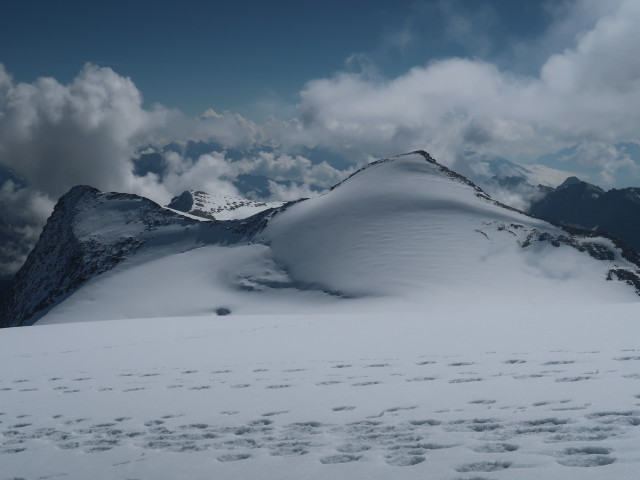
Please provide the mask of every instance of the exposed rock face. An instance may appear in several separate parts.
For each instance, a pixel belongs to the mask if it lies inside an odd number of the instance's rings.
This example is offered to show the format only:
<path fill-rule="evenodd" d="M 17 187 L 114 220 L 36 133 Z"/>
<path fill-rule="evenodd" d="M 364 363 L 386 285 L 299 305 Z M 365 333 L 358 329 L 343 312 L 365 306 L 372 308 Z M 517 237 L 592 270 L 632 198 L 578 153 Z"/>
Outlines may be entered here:
<path fill-rule="evenodd" d="M 155 230 L 171 225 L 186 226 L 197 222 L 185 218 L 164 209 L 147 199 L 134 195 L 101 192 L 89 186 L 79 186 L 72 189 L 60 199 L 45 226 L 37 244 L 5 293 L 0 322 L 1 326 L 16 326 L 34 321 L 35 314 L 43 311 L 92 277 L 112 268 L 141 246 Z"/>
<path fill-rule="evenodd" d="M 594 185 L 580 181 L 574 177 L 570 177 L 564 183 L 531 206 L 530 213 L 538 217 L 555 223 L 608 233 L 619 238 L 640 252 L 640 188 L 613 189 L 606 191 Z"/>
<path fill-rule="evenodd" d="M 284 202 L 275 202 L 269 203 L 252 201 L 244 198 L 209 193 L 201 191 L 186 191 L 174 198 L 166 207 L 171 209 L 206 219 L 211 220 L 235 220 L 249 217 L 265 210 L 282 206 Z"/>
<path fill-rule="evenodd" d="M 59 200 L 45 226 L 37 244 L 23 266 L 3 293 L 0 308 L 0 327 L 28 325 L 36 321 L 52 307 L 93 277 L 111 269 L 126 259 L 133 260 L 138 251 L 150 246 L 150 255 L 162 255 L 162 245 L 173 245 L 185 251 L 207 243 L 236 243 L 244 241 L 262 229 L 279 209 L 263 209 L 255 216 L 239 220 L 220 222 L 216 221 L 204 222 L 186 217 L 161 206 L 146 198 L 131 194 L 105 193 L 88 186 L 78 186 L 73 188 Z"/>

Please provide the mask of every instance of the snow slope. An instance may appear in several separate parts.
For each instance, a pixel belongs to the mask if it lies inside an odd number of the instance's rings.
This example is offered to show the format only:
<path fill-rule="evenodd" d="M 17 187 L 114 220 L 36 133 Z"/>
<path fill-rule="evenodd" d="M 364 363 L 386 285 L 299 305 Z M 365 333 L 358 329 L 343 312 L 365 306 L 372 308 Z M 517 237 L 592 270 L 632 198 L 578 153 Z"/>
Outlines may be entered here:
<path fill-rule="evenodd" d="M 323 196 L 265 211 L 239 221 L 198 221 L 179 215 L 139 197 L 78 188 L 63 197 L 21 276 L 21 285 L 32 286 L 49 308 L 35 326 L 0 330 L 0 480 L 57 478 L 86 479 L 346 479 L 539 480 L 637 479 L 640 468 L 640 305 L 636 292 L 638 259 L 615 240 L 563 230 L 495 203 L 466 179 L 434 163 L 427 154 L 414 154 L 371 164 Z M 13 289 L 17 298 L 33 308 L 34 298 Z"/>
<path fill-rule="evenodd" d="M 388 479 L 459 479 L 532 480 L 637 479 L 640 468 L 640 385 L 639 304 L 522 309 L 484 309 L 473 312 L 431 312 L 422 314 L 294 315 L 164 318 L 27 327 L 0 330 L 0 478 L 145 479 Z"/>
<path fill-rule="evenodd" d="M 72 189 L 60 199 L 46 225 L 37 244 L 9 287 L 0 306 L 0 326 L 15 326 L 31 324 L 69 296 L 85 286 L 89 280 L 109 272 L 117 266 L 125 264 L 124 269 L 196 249 L 206 244 L 224 245 L 245 244 L 277 209 L 255 215 L 250 219 L 224 222 L 208 221 L 174 212 L 140 196 L 120 193 L 104 193 L 87 186 L 79 186 Z M 136 287 L 145 287 L 143 282 L 129 285 L 124 296 L 147 302 L 136 294 Z M 175 293 L 177 285 L 173 284 L 170 290 Z"/>
<path fill-rule="evenodd" d="M 568 244 L 568 233 L 543 221 L 535 219 L 491 201 L 477 187 L 435 163 L 426 162 L 422 155 L 409 155 L 373 164 L 334 189 L 330 194 L 298 203 L 271 221 L 263 233 L 275 256 L 297 280 L 338 291 L 347 296 L 388 296 L 411 302 L 417 309 L 456 304 L 461 296 L 472 305 L 502 303 L 522 305 L 538 305 L 550 302 L 564 303 L 637 300 L 633 289 L 622 288 L 616 283 L 603 281 L 614 263 L 636 271 L 638 267 L 627 262 L 606 238 L 575 239 L 577 244 L 610 250 L 611 261 L 595 261 L 587 253 Z"/>
<path fill-rule="evenodd" d="M 235 314 L 390 311 L 473 309 L 500 304 L 519 309 L 548 304 L 603 303 L 637 301 L 636 289 L 625 282 L 639 269 L 629 251 L 620 250 L 612 239 L 577 236 L 492 201 L 478 187 L 417 153 L 371 164 L 326 194 L 246 219 L 253 226 L 249 233 L 233 235 L 228 233 L 234 224 L 197 222 L 183 238 L 193 238 L 192 244 L 163 242 L 158 246 L 146 245 L 110 270 L 89 280 L 41 319 L 39 324 L 78 321 L 168 316 L 215 315 L 220 309 Z M 193 233 L 207 228 L 220 233 L 206 235 Z"/>

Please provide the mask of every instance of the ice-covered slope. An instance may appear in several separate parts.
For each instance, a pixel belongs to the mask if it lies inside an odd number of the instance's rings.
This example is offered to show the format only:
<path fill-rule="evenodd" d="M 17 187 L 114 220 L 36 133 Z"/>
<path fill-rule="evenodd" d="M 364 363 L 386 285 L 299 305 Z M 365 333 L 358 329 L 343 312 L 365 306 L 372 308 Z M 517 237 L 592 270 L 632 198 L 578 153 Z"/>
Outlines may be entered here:
<path fill-rule="evenodd" d="M 22 292 L 35 291 L 47 301 L 54 294 L 57 304 L 39 323 L 166 316 L 323 312 L 414 311 L 505 305 L 517 308 L 539 305 L 638 301 L 638 258 L 611 239 L 574 234 L 496 203 L 471 182 L 436 163 L 428 154 L 421 152 L 372 163 L 324 195 L 260 213 L 243 221 L 201 222 L 190 220 L 138 197 L 84 192 L 76 207 L 82 214 L 52 216 L 48 229 L 55 232 L 65 221 L 72 228 L 61 228 L 61 235 L 44 235 L 24 276 Z M 68 231 L 81 232 L 82 255 L 69 256 L 59 241 Z M 69 267 L 74 279 L 79 270 L 81 282 L 64 283 Z M 20 297 L 33 304 L 34 296 L 24 294 Z"/>
<path fill-rule="evenodd" d="M 282 206 L 285 202 L 257 202 L 242 198 L 200 191 L 185 191 L 180 195 L 172 199 L 166 208 L 211 220 L 234 220 L 246 218 L 268 209 Z"/>

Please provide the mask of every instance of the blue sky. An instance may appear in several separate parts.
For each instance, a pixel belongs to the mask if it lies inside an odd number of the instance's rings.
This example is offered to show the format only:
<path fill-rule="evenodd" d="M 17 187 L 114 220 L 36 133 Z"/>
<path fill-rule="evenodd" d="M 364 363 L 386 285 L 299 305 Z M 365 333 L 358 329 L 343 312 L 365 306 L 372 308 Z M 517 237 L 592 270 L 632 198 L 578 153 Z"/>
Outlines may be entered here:
<path fill-rule="evenodd" d="M 51 76 L 63 83 L 71 81 L 86 62 L 110 67 L 121 75 L 131 77 L 143 94 L 146 106 L 158 102 L 168 107 L 179 108 L 188 115 L 196 115 L 208 108 L 233 110 L 257 119 L 269 111 L 267 106 L 273 102 L 294 104 L 300 91 L 308 80 L 327 76 L 346 68 L 359 68 L 347 59 L 364 54 L 382 74 L 392 77 L 435 59 L 458 56 L 483 58 L 526 74 L 539 68 L 539 60 L 534 56 L 520 57 L 512 47 L 541 38 L 555 16 L 561 15 L 561 9 L 554 9 L 542 1 L 515 2 L 510 0 L 424 1 L 308 1 L 162 2 L 141 0 L 100 2 L 94 1 L 26 1 L 5 3 L 0 24 L 0 60 L 17 81 L 31 82 L 42 76 Z"/>

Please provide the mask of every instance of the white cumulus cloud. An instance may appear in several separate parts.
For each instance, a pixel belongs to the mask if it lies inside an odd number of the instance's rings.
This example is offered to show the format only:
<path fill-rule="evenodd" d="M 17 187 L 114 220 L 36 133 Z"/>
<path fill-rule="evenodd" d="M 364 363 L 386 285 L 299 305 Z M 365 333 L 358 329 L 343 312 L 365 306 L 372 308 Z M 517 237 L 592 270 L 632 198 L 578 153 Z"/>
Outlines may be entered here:
<path fill-rule="evenodd" d="M 5 180 L 0 187 L 0 216 L 31 243 L 56 199 L 75 184 L 89 184 L 101 189 L 139 193 L 162 203 L 186 189 L 201 189 L 237 196 L 237 178 L 245 174 L 267 177 L 271 199 L 290 199 L 298 195 L 307 196 L 338 182 L 359 164 L 377 158 L 423 148 L 429 150 L 439 161 L 464 171 L 464 152 L 469 150 L 523 160 L 580 143 L 572 162 L 599 170 L 600 180 L 610 184 L 621 171 L 638 172 L 638 167 L 630 156 L 617 148 L 614 143 L 637 139 L 640 128 L 640 57 L 635 50 L 640 43 L 640 3 L 636 0 L 578 0 L 563 3 L 545 37 L 528 50 L 534 56 L 546 51 L 537 73 L 523 76 L 478 58 L 447 58 L 417 66 L 394 78 L 385 78 L 365 55 L 352 55 L 350 65 L 357 63 L 362 67 L 311 80 L 301 90 L 295 118 L 270 118 L 262 125 L 235 113 L 206 110 L 199 118 L 187 118 L 180 112 L 159 106 L 144 108 L 141 93 L 132 80 L 109 69 L 87 64 L 67 86 L 52 78 L 41 78 L 31 83 L 17 83 L 0 63 L 0 167 L 11 170 L 26 186 Z M 218 146 L 193 158 L 158 147 L 191 139 L 214 143 Z M 162 172 L 136 174 L 135 158 L 150 144 L 160 154 Z M 339 154 L 353 163 L 347 168 L 307 157 L 304 149 L 316 147 Z M 460 40 L 475 41 L 473 25 L 453 16 L 448 32 Z M 413 41 L 410 23 L 405 31 L 390 40 L 396 50 Z M 225 151 L 237 149 L 231 160 Z M 288 105 L 274 111 L 291 112 Z"/>
<path fill-rule="evenodd" d="M 550 56 L 544 63 L 538 75 L 526 76 L 515 74 L 482 60 L 462 58 L 445 59 L 414 68 L 395 78 L 381 79 L 358 73 L 340 72 L 331 77 L 309 81 L 301 93 L 300 112 L 307 128 L 317 141 L 356 154 L 387 154 L 419 147 L 431 148 L 446 161 L 453 162 L 456 149 L 483 146 L 507 155 L 522 152 L 534 155 L 581 141 L 601 141 L 612 142 L 635 137 L 640 128 L 640 58 L 634 48 L 640 43 L 640 3 L 634 0 L 612 2 L 589 31 L 577 32 L 574 46 Z"/>

